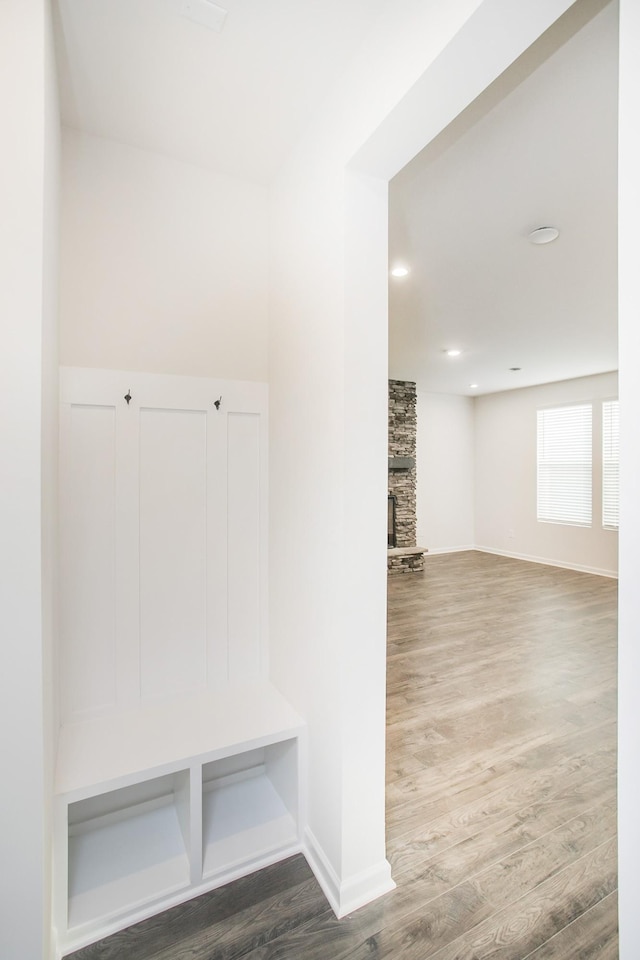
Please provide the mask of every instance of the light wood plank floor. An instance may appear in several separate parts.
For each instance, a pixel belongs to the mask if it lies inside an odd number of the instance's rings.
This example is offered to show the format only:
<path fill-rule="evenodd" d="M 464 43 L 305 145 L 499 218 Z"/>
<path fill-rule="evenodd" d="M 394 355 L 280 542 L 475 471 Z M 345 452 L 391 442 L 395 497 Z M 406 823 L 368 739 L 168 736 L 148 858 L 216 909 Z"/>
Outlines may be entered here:
<path fill-rule="evenodd" d="M 617 957 L 615 765 L 616 674 L 616 583 L 608 579 L 471 552 L 428 558 L 425 573 L 395 576 L 389 583 L 388 698 L 388 852 L 398 889 L 341 921 L 336 921 L 302 857 L 296 857 L 151 919 L 73 955 L 75 960 L 388 960 L 613 960 Z"/>

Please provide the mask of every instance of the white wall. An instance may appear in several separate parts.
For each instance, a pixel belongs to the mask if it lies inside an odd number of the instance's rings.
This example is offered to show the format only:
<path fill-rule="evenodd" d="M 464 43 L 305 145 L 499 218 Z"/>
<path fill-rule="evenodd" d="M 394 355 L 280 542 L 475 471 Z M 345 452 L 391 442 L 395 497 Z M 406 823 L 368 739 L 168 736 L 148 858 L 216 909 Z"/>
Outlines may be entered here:
<path fill-rule="evenodd" d="M 617 570 L 618 533 L 601 527 L 602 436 L 601 431 L 601 400 L 618 396 L 617 374 L 611 373 L 483 396 L 475 399 L 475 445 L 476 483 L 475 487 L 476 547 L 601 573 L 615 574 Z M 594 432 L 593 453 L 593 524 L 590 528 L 538 522 L 536 516 L 537 408 L 581 401 L 593 401 Z"/>
<path fill-rule="evenodd" d="M 60 309 L 60 356 L 64 365 L 251 380 L 267 380 L 267 194 L 265 188 L 114 142 L 63 129 Z"/>
<path fill-rule="evenodd" d="M 638 796 L 640 792 L 640 728 L 638 698 L 640 683 L 640 592 L 637 587 L 640 567 L 640 498 L 637 493 L 640 473 L 640 432 L 637 427 L 640 414 L 640 380 L 637 369 L 640 359 L 640 280 L 637 225 L 640 214 L 640 128 L 638 124 L 640 109 L 640 5 L 634 0 L 620 0 L 619 134 L 619 338 L 620 360 L 621 458 L 621 500 L 619 636 L 619 888 L 620 960 L 633 960 L 640 955 L 640 925 L 638 864 L 640 860 L 640 819 L 638 815 Z"/>
<path fill-rule="evenodd" d="M 0 443 L 2 450 L 0 481 L 0 746 L 3 773 L 0 800 L 0 900 L 2 907 L 0 954 L 4 960 L 38 960 L 48 953 L 49 860 L 52 752 L 52 704 L 43 691 L 52 671 L 52 559 L 55 524 L 52 490 L 52 432 L 55 426 L 49 396 L 55 386 L 55 286 L 57 113 L 48 4 L 43 0 L 6 0 L 0 6 L 0 103 L 4 143 L 0 155 L 0 271 L 0 310 L 3 339 L 0 354 Z"/>
<path fill-rule="evenodd" d="M 472 398 L 418 391 L 417 456 L 417 541 L 434 553 L 476 548 L 613 575 L 617 572 L 617 532 L 601 529 L 601 407 L 598 401 L 617 396 L 617 374 L 609 374 Z M 584 400 L 594 400 L 594 516 L 592 528 L 540 523 L 536 519 L 536 412 L 538 407 Z"/>
<path fill-rule="evenodd" d="M 45 803 L 44 807 L 45 853 L 44 877 L 45 957 L 49 949 L 53 865 L 51 861 L 53 825 L 53 803 L 55 765 L 60 714 L 58 675 L 60 657 L 58 627 L 58 481 L 59 398 L 58 349 L 59 216 L 61 138 L 57 82 L 52 33 L 51 10 L 48 0 L 45 6 L 45 81 L 44 128 L 45 143 L 44 168 L 42 338 L 42 423 L 41 432 L 42 454 L 42 516 L 41 535 L 44 738 L 44 763 Z"/>
<path fill-rule="evenodd" d="M 472 549 L 475 543 L 474 502 L 475 459 L 474 452 L 474 398 L 432 393 L 417 389 L 417 542 L 431 553 L 446 552 L 463 549 Z"/>
<path fill-rule="evenodd" d="M 271 435 L 271 600 L 272 668 L 274 680 L 304 714 L 310 727 L 309 840 L 319 854 L 322 881 L 342 913 L 388 887 L 384 856 L 384 660 L 385 529 L 387 349 L 386 344 L 386 290 L 378 272 L 386 257 L 386 182 L 571 4 L 565 0 L 531 0 L 516 7 L 505 0 L 441 2 L 400 0 L 366 39 L 354 64 L 277 181 L 272 194 L 273 242 L 270 330 Z"/>

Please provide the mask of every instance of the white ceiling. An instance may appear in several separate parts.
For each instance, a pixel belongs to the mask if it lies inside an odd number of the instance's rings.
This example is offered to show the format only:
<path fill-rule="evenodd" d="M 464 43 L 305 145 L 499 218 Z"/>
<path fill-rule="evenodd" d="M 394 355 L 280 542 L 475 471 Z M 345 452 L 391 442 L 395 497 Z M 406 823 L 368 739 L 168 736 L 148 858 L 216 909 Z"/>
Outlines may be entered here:
<path fill-rule="evenodd" d="M 57 57 L 63 122 L 74 128 L 251 180 L 268 182 L 275 174 L 306 123 L 345 68 L 378 15 L 391 0 L 216 0 L 229 13 L 220 34 L 181 16 L 183 0 L 54 0 Z"/>
<path fill-rule="evenodd" d="M 604 0 L 580 0 L 570 12 L 460 118 L 391 182 L 390 193 L 390 256 L 411 266 L 411 275 L 400 281 L 390 279 L 390 374 L 433 391 L 472 395 L 617 369 L 616 262 L 617 3 Z M 181 17 L 182 0 L 53 0 L 63 122 L 72 127 L 246 179 L 267 183 L 277 172 L 292 146 L 377 19 L 394 0 L 218 0 L 229 13 L 221 34 Z M 552 223 L 562 231 L 558 241 L 536 248 L 525 240 L 530 229 Z M 442 351 L 456 345 L 464 353 L 450 361 Z"/>
<path fill-rule="evenodd" d="M 611 3 L 576 32 L 576 10 L 545 37 L 475 105 L 392 181 L 390 192 L 390 261 L 410 265 L 411 275 L 401 280 L 390 279 L 390 374 L 435 392 L 475 395 L 617 369 L 617 4 Z M 526 237 L 533 228 L 551 224 L 561 229 L 559 240 L 544 246 L 533 246 Z M 596 7 L 597 1 L 577 5 L 582 19 Z M 461 357 L 450 360 L 443 351 L 454 346 L 463 350 Z"/>

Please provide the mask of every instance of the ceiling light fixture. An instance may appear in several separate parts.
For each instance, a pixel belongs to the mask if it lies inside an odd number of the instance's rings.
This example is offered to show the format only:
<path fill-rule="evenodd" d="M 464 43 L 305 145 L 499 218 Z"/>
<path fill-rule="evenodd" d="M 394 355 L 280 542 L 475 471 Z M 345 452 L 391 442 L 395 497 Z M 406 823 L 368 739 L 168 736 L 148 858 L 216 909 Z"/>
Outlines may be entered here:
<path fill-rule="evenodd" d="M 543 226 L 538 228 L 537 228 L 528 234 L 528 238 L 530 242 L 537 245 L 550 243 L 559 237 L 559 231 L 557 228 L 550 226 Z"/>
<path fill-rule="evenodd" d="M 391 270 L 391 274 L 393 277 L 400 278 L 407 276 L 409 273 L 409 269 L 405 266 L 401 265 L 397 265 Z"/>
<path fill-rule="evenodd" d="M 473 384 L 469 384 L 469 388 L 472 389 L 476 389 L 478 388 L 478 384 L 476 383 L 471 383 Z"/>
<path fill-rule="evenodd" d="M 462 352 L 461 350 L 456 348 L 451 348 L 453 349 L 448 349 L 444 351 L 448 357 L 454 358 L 460 356 Z"/>
<path fill-rule="evenodd" d="M 520 367 L 512 367 L 508 369 L 512 372 L 516 372 L 521 371 L 522 368 Z"/>

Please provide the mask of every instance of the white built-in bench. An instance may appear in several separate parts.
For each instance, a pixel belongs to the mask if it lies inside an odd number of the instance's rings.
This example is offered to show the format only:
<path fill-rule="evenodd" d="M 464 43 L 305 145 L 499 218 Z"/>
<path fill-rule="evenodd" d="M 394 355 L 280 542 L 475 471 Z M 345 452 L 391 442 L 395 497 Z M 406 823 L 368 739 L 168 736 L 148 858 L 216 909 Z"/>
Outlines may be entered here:
<path fill-rule="evenodd" d="M 57 948 L 60 954 L 83 946 L 126 926 L 300 850 L 299 777 L 305 723 L 274 687 L 265 682 L 146 706 L 64 726 L 60 735 L 56 777 L 55 870 Z"/>

